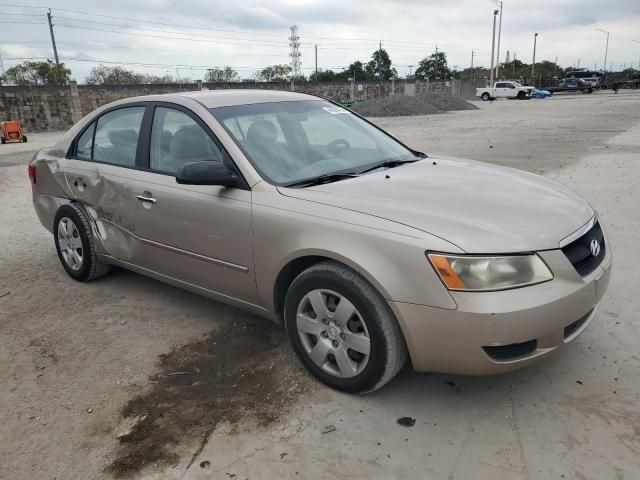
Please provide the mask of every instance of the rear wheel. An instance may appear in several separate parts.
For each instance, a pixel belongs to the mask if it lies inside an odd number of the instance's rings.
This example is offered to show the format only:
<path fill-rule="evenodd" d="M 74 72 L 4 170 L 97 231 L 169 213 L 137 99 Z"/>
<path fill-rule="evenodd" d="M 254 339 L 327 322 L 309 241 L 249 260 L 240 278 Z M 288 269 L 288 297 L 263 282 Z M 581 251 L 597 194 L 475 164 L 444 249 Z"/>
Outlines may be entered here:
<path fill-rule="evenodd" d="M 5 137 L 1 137 L 0 139 L 0 143 L 3 144 L 7 143 L 6 142 L 6 141 Z"/>
<path fill-rule="evenodd" d="M 481 96 L 481 98 L 483 101 L 487 101 L 491 99 L 491 97 L 489 93 L 488 92 L 484 92 Z"/>
<path fill-rule="evenodd" d="M 86 215 L 80 206 L 76 204 L 68 204 L 59 208 L 54 221 L 54 241 L 59 258 L 66 272 L 74 279 L 80 281 L 90 281 L 105 275 L 109 270 L 109 266 L 98 258 L 96 252 L 93 233 Z"/>
<path fill-rule="evenodd" d="M 350 393 L 364 393 L 378 389 L 391 380 L 404 365 L 407 355 L 404 339 L 394 316 L 386 302 L 368 282 L 355 272 L 336 262 L 329 261 L 312 266 L 297 277 L 288 290 L 285 301 L 285 323 L 288 336 L 297 355 L 310 372 L 324 383 L 333 388 Z"/>
<path fill-rule="evenodd" d="M 27 136 L 25 135 L 23 135 L 22 140 L 24 143 L 27 143 Z"/>

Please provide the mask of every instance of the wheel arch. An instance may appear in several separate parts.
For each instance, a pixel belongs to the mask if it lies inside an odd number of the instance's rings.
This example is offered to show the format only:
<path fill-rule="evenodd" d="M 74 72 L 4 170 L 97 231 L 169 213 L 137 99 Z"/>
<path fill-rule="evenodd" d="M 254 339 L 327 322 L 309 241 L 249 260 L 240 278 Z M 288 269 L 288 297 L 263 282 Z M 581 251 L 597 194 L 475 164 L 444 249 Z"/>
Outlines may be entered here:
<path fill-rule="evenodd" d="M 276 317 L 281 320 L 283 319 L 284 300 L 289 287 L 298 275 L 312 266 L 325 261 L 334 261 L 352 270 L 362 276 L 382 297 L 386 299 L 390 298 L 387 290 L 377 281 L 373 275 L 356 262 L 348 258 L 332 252 L 319 250 L 309 250 L 311 251 L 298 252 L 288 257 L 283 263 L 279 269 L 274 282 L 272 302 Z"/>

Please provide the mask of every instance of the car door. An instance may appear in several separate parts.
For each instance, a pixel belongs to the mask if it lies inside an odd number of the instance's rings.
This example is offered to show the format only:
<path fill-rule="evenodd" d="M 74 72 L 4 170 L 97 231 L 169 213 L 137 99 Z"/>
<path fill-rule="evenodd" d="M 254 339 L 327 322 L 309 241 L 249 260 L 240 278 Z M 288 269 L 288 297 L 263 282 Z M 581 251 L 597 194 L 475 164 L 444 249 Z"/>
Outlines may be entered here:
<path fill-rule="evenodd" d="M 501 82 L 495 84 L 495 90 L 494 97 L 497 98 L 501 98 L 506 97 L 506 91 L 505 84 Z"/>
<path fill-rule="evenodd" d="M 237 171 L 226 151 L 201 119 L 185 107 L 160 103 L 155 105 L 149 129 L 145 151 L 146 172 L 139 172 L 134 183 L 134 203 L 135 233 L 140 242 L 137 264 L 144 268 L 214 293 L 251 303 L 256 300 L 256 288 L 254 274 L 251 223 L 251 192 L 248 188 L 232 188 L 209 185 L 181 185 L 176 182 L 175 173 L 182 164 L 193 161 L 224 162 L 228 167 Z"/>
<path fill-rule="evenodd" d="M 129 261 L 133 258 L 134 242 L 132 234 L 134 225 L 131 171 L 135 168 L 142 122 L 145 111 L 145 104 L 134 104 L 118 107 L 104 112 L 84 129 L 73 144 L 69 155 L 66 161 L 65 176 L 73 197 L 83 205 L 95 223 L 94 230 L 106 254 L 122 260 Z"/>

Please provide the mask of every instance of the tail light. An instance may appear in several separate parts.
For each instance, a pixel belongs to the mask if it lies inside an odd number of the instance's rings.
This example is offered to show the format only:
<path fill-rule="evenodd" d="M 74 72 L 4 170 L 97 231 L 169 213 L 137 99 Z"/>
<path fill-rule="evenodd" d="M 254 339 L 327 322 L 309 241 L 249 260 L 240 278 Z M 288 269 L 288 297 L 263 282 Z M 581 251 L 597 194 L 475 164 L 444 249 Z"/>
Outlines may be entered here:
<path fill-rule="evenodd" d="M 31 182 L 34 186 L 36 183 L 36 169 L 35 165 L 31 164 L 29 164 L 28 169 L 28 174 Z"/>

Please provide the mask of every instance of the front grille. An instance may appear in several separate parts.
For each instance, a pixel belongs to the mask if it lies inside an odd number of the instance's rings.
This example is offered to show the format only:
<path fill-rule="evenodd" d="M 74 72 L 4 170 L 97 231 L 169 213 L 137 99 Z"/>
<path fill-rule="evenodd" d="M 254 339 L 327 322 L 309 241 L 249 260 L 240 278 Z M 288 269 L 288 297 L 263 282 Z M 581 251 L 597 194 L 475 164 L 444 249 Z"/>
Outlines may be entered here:
<path fill-rule="evenodd" d="M 591 314 L 592 310 L 574 322 L 564 328 L 564 338 L 566 339 L 572 335 L 584 324 Z"/>
<path fill-rule="evenodd" d="M 494 360 L 499 361 L 506 361 L 511 360 L 528 355 L 536 350 L 537 346 L 537 340 L 534 339 L 526 342 L 500 346 L 491 346 L 483 347 L 484 351 Z"/>
<path fill-rule="evenodd" d="M 605 255 L 606 248 L 603 233 L 598 222 L 592 228 L 581 237 L 569 244 L 563 247 L 562 250 L 579 274 L 583 277 L 588 275 L 594 271 L 601 263 Z M 594 256 L 591 250 L 591 245 L 594 240 L 597 241 L 600 247 L 598 254 Z"/>

